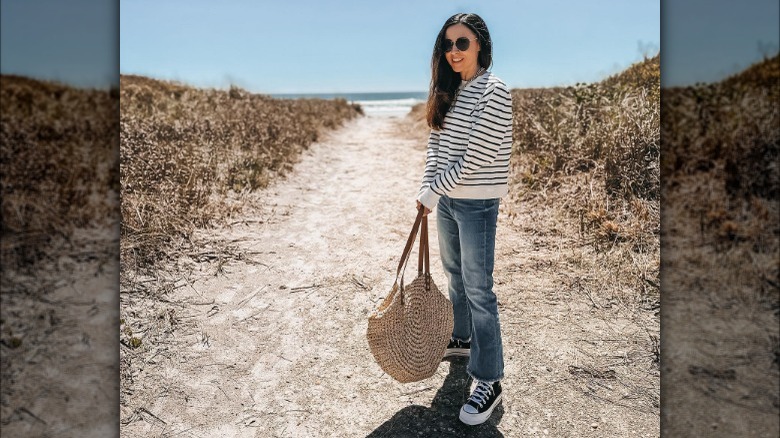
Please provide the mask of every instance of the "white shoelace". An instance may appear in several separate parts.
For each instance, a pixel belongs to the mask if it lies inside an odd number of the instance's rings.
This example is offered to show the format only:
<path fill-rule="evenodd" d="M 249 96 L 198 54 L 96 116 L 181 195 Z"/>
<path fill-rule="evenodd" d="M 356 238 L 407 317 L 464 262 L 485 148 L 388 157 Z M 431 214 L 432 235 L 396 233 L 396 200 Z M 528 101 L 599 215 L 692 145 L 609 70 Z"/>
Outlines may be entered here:
<path fill-rule="evenodd" d="M 469 401 L 473 401 L 478 404 L 480 408 L 485 404 L 487 400 L 493 391 L 492 384 L 480 381 L 479 381 L 477 385 L 469 399 Z"/>

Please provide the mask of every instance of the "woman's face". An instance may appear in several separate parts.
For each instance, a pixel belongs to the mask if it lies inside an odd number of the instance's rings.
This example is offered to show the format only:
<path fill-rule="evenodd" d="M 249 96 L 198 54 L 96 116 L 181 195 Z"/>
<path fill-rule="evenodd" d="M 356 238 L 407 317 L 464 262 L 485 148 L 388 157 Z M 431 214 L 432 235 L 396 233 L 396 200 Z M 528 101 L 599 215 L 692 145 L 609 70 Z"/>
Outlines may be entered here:
<path fill-rule="evenodd" d="M 459 50 L 457 45 L 453 44 L 451 51 L 444 54 L 449 64 L 455 72 L 460 73 L 463 80 L 470 79 L 477 71 L 479 67 L 478 62 L 478 54 L 480 47 L 476 35 L 466 26 L 462 24 L 456 24 L 447 28 L 445 32 L 445 39 L 454 42 L 461 38 L 465 38 L 469 39 L 469 46 L 467 50 L 463 51 Z"/>

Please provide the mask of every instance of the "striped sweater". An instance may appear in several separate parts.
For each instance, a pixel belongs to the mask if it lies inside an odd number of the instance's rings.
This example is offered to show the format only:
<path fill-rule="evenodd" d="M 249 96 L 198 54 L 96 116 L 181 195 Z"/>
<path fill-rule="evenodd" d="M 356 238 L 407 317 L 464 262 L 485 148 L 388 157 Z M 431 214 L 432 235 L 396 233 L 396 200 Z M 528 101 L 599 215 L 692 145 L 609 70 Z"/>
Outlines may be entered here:
<path fill-rule="evenodd" d="M 508 193 L 507 183 L 512 142 L 512 103 L 509 88 L 489 70 L 470 82 L 463 82 L 455 101 L 444 118 L 443 130 L 432 129 L 428 141 L 426 164 L 421 187 L 417 199 L 429 209 L 433 209 L 441 197 L 481 199 L 500 198 Z"/>

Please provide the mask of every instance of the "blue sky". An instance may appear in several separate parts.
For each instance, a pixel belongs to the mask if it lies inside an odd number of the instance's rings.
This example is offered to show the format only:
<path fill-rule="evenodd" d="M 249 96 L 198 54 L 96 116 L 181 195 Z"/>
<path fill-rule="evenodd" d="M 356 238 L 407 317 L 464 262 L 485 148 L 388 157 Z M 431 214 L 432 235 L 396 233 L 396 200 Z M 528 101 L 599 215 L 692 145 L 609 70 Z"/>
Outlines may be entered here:
<path fill-rule="evenodd" d="M 426 91 L 429 79 L 429 64 L 433 41 L 442 23 L 455 12 L 472 11 L 486 19 L 494 41 L 494 71 L 512 87 L 537 87 L 596 81 L 641 59 L 642 52 L 652 53 L 662 46 L 662 79 L 665 86 L 720 80 L 762 58 L 762 50 L 776 53 L 778 45 L 778 0 L 733 1 L 729 0 L 649 0 L 447 1 L 401 0 L 390 1 L 304 0 L 270 1 L 137 0 L 120 3 L 101 0 L 1 0 L 0 5 L 0 71 L 90 87 L 116 84 L 118 71 L 179 80 L 198 86 L 225 87 L 232 83 L 256 92 L 275 93 L 390 91 Z"/>
<path fill-rule="evenodd" d="M 640 47 L 647 46 L 653 53 L 658 50 L 660 41 L 660 7 L 658 1 L 506 1 L 501 0 L 461 2 L 406 0 L 382 1 L 315 1 L 311 0 L 265 1 L 141 1 L 121 3 L 120 52 L 121 72 L 178 80 L 201 86 L 227 86 L 230 82 L 252 91 L 273 93 L 403 91 L 426 91 L 430 75 L 430 58 L 435 37 L 444 21 L 454 13 L 465 11 L 478 13 L 488 24 L 494 44 L 494 72 L 512 87 L 537 87 L 599 80 L 641 59 Z"/>

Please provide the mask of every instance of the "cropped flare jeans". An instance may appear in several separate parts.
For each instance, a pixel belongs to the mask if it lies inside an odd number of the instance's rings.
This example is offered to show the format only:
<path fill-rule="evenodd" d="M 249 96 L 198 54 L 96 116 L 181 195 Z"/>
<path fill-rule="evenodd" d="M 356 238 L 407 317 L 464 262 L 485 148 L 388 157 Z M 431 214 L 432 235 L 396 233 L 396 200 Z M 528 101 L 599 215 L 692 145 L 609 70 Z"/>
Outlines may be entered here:
<path fill-rule="evenodd" d="M 440 254 L 447 279 L 449 296 L 453 306 L 454 318 L 453 338 L 466 342 L 471 341 L 470 355 L 467 372 L 474 379 L 487 382 L 500 381 L 504 375 L 503 351 L 496 295 L 493 291 L 493 276 L 496 228 L 499 204 L 499 199 L 458 199 L 442 196 L 438 202 L 437 225 Z"/>

